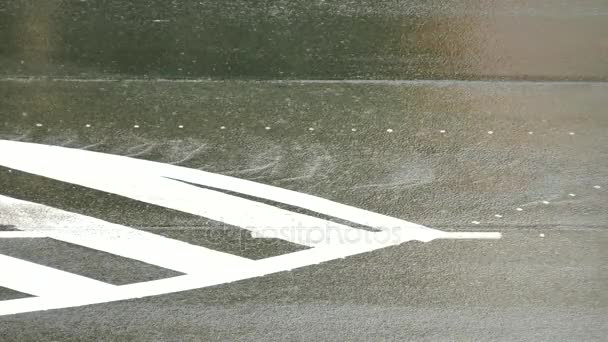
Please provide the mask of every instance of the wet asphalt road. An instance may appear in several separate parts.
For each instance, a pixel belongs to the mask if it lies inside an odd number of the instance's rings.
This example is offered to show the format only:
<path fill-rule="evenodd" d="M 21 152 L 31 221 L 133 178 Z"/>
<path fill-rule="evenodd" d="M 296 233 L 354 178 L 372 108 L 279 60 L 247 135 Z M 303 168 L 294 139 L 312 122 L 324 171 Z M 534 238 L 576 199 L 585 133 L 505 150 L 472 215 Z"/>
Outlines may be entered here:
<path fill-rule="evenodd" d="M 155 0 L 138 3 L 119 1 L 66 1 L 2 0 L 0 8 L 0 74 L 10 76 L 37 76 L 98 78 L 115 77 L 279 79 L 464 79 L 587 80 L 608 80 L 608 44 L 606 33 L 607 4 L 602 0 L 587 0 L 574 3 L 542 0 L 522 1 L 435 0 L 429 1 L 395 0 L 285 0 L 175 1 Z"/>
<path fill-rule="evenodd" d="M 322 264 L 198 290 L 106 304 L 0 317 L 0 341 L 120 340 L 297 341 L 340 340 L 351 341 L 603 341 L 608 333 L 607 223 L 608 219 L 608 66 L 608 6 L 599 0 L 570 4 L 539 1 L 485 5 L 472 1 L 425 2 L 401 1 L 276 1 L 178 4 L 164 1 L 137 5 L 116 1 L 0 2 L 0 138 L 86 149 L 174 164 L 224 174 L 307 193 L 447 231 L 500 231 L 502 240 L 413 242 Z M 292 252 L 299 247 L 285 242 L 254 239 L 246 232 L 198 217 L 0 167 L 0 194 L 60 208 L 255 259 Z M 175 276 L 171 271 L 48 240 L 0 240 L 0 253 L 118 284 Z M 27 296 L 10 289 L 0 288 L 0 301 Z M 19 229 L 8 222 L 0 222 L 0 230 Z M 210 242 L 208 231 L 222 231 Z"/>

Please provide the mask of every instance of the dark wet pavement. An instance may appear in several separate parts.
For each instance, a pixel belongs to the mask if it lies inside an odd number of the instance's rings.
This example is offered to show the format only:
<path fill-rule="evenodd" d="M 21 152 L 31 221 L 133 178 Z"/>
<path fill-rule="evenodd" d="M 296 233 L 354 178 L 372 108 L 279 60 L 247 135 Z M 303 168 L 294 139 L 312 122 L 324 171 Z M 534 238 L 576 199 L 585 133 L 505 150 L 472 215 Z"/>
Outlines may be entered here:
<path fill-rule="evenodd" d="M 7 76 L 44 76 L 90 78 L 123 77 L 173 78 L 302 79 L 473 79 L 570 80 L 606 80 L 608 76 L 608 39 L 606 35 L 607 4 L 601 0 L 572 3 L 556 3 L 552 1 L 514 1 L 500 2 L 466 1 L 331 0 L 321 1 L 172 1 L 156 0 L 138 4 L 121 1 L 21 1 L 0 1 L 0 74 Z"/>

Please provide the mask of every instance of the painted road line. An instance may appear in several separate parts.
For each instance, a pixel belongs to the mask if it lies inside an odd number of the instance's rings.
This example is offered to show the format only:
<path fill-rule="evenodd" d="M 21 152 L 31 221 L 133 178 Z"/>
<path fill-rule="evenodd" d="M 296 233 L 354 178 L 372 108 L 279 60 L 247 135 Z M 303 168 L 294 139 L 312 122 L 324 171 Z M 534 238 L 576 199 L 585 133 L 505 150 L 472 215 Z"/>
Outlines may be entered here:
<path fill-rule="evenodd" d="M 256 261 L 248 267 L 228 269 L 220 274 L 196 275 L 186 275 L 165 279 L 126 285 L 117 286 L 116 291 L 93 294 L 87 297 L 77 298 L 43 298 L 37 299 L 27 298 L 0 302 L 0 316 L 30 312 L 104 303 L 115 301 L 153 296 L 202 288 L 262 276 L 273 273 L 292 270 L 374 250 L 398 244 L 398 240 L 392 240 L 385 243 L 371 243 L 351 245 L 346 245 L 336 248 L 320 247 Z M 484 234 L 482 238 L 495 238 L 495 235 Z M 468 235 L 466 238 L 479 238 L 477 235 Z M 457 238 L 465 238 L 463 234 Z"/>
<path fill-rule="evenodd" d="M 400 244 L 409 240 L 429 241 L 440 238 L 451 239 L 500 239 L 500 233 L 468 232 L 445 232 L 312 196 L 265 185 L 176 166 L 101 153 L 27 143 L 0 140 L 0 165 L 51 178 L 210 218 L 251 230 L 256 236 L 278 238 L 315 248 L 255 261 L 193 245 L 63 210 L 0 195 L 0 219 L 27 233 L 37 234 L 95 249 L 184 273 L 184 275 L 165 279 L 113 287 L 111 291 L 103 288 L 86 296 L 66 297 L 52 290 L 41 298 L 30 298 L 0 302 L 0 315 L 61 308 L 157 295 L 200 288 L 298 268 Z M 187 184 L 182 181 L 297 206 L 354 222 L 380 228 L 380 232 L 372 232 L 281 209 L 253 200 Z M 29 291 L 23 278 L 13 272 L 5 282 L 17 291 L 29 293 L 43 291 L 36 287 Z M 57 278 L 57 283 L 83 281 L 82 277 L 40 266 L 44 271 Z M 16 270 L 14 258 L 4 257 L 5 263 Z"/>
<path fill-rule="evenodd" d="M 82 215 L 61 210 L 43 205 L 20 200 L 0 195 L 0 221 L 8 222 L 27 233 L 37 234 L 132 259 L 183 273 L 196 274 L 208 274 L 218 272 L 225 268 L 246 267 L 251 264 L 252 260 L 161 236 Z"/>
<path fill-rule="evenodd" d="M 81 276 L 11 257 L 0 254 L 0 286 L 6 287 L 21 292 L 37 296 L 47 296 L 52 298 L 59 297 L 87 297 L 94 293 L 101 294 L 110 293 L 118 288 L 116 286 Z"/>
<path fill-rule="evenodd" d="M 47 237 L 45 234 L 38 232 L 13 231 L 10 231 L 6 232 L 0 232 L 0 239 L 4 239 L 23 238 L 42 238 Z"/>
<path fill-rule="evenodd" d="M 265 204 L 235 196 L 186 184 L 169 178 L 190 181 L 261 198 L 265 198 L 298 206 L 336 217 L 386 230 L 411 230 L 423 241 L 428 241 L 436 237 L 437 231 L 412 223 L 333 202 L 316 197 L 291 191 L 283 192 L 278 188 L 225 176 L 217 177 L 203 171 L 196 173 L 197 177 L 192 177 L 193 170 L 181 167 L 114 155 L 68 148 L 20 142 L 0 140 L 0 150 L 8 152 L 0 153 L 0 164 L 15 169 L 123 196 L 137 200 L 205 217 L 249 230 L 260 236 L 272 237 L 307 246 L 330 245 L 336 240 L 330 236 L 345 235 L 356 228 L 281 209 Z M 356 232 L 364 237 L 372 238 L 371 232 Z"/>
<path fill-rule="evenodd" d="M 57 309 L 159 295 L 217 285 L 299 268 L 353 255 L 367 252 L 420 238 L 414 234 L 392 235 L 388 232 L 377 232 L 378 239 L 370 241 L 344 241 L 342 245 L 330 248 L 325 246 L 255 261 L 239 259 L 242 264 L 227 265 L 220 263 L 223 268 L 165 279 L 113 287 L 111 291 L 93 291 L 83 296 L 64 296 L 55 292 L 45 293 L 43 298 L 28 298 L 0 302 L 0 316 L 44 310 Z M 98 224 L 98 220 L 48 207 L 0 196 L 0 207 L 12 209 L 19 213 L 17 227 L 24 228 L 21 224 L 26 223 L 26 229 L 44 229 L 45 234 L 64 241 L 85 245 L 87 247 L 118 253 L 128 257 L 133 256 L 125 253 L 130 245 L 134 251 L 151 241 L 133 234 L 133 229 L 116 230 L 116 225 L 105 226 Z M 193 259 L 178 259 L 183 257 L 192 258 L 179 253 L 182 245 L 173 246 L 165 245 L 159 249 L 148 246 L 143 250 L 155 250 L 163 257 L 171 258 L 178 266 L 172 268 L 180 270 L 179 265 L 199 265 L 216 264 L 216 260 L 207 255 L 199 256 Z M 437 238 L 498 238 L 499 235 L 488 233 L 464 233 L 458 234 L 438 231 Z M 2 285 L 25 293 L 36 293 L 41 291 L 29 289 L 24 285 L 24 281 L 15 281 L 8 285 L 6 280 Z M 86 239 L 81 239 L 83 232 L 77 228 L 92 227 L 83 231 L 94 235 Z M 53 274 L 63 276 L 66 272 L 39 266 L 48 272 L 61 272 Z M 108 241 L 99 238 L 109 233 L 112 239 Z M 63 278 L 59 283 L 72 282 L 72 278 Z M 118 245 L 124 245 L 118 251 L 111 249 Z M 7 280 L 14 275 L 8 273 Z M 160 263 L 159 266 L 170 266 Z M 91 287 L 81 287 L 86 290 Z M 50 218 L 50 222 L 43 221 Z M 145 262 L 151 260 L 143 258 Z"/>

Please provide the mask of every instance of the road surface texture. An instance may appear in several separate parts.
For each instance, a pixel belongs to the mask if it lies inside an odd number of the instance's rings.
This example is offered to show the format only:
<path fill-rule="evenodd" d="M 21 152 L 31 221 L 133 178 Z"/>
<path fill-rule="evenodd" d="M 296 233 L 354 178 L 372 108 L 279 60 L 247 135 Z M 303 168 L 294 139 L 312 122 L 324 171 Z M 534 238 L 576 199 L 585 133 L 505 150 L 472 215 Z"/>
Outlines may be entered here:
<path fill-rule="evenodd" d="M 608 327 L 608 3 L 598 0 L 562 2 L 548 1 L 281 0 L 249 1 L 66 1 L 0 0 L 0 141 L 35 143 L 111 154 L 207 171 L 305 193 L 444 231 L 501 232 L 502 239 L 412 241 L 314 265 L 188 291 L 53 310 L 0 315 L 0 341 L 606 341 Z M 0 163 L 0 196 L 39 204 L 255 260 L 296 253 L 307 247 L 280 239 L 258 238 L 249 231 L 211 219 L 25 171 Z M 0 254 L 115 285 L 131 284 L 181 276 L 178 271 L 51 238 L 0 238 Z M 20 208 L 0 204 L 0 235 L 25 231 L 16 220 Z M 8 285 L 10 278 L 0 268 L 0 302 L 34 297 Z M 0 146 L 0 158 L 17 152 Z M 45 282 L 34 273 L 31 281 Z"/>

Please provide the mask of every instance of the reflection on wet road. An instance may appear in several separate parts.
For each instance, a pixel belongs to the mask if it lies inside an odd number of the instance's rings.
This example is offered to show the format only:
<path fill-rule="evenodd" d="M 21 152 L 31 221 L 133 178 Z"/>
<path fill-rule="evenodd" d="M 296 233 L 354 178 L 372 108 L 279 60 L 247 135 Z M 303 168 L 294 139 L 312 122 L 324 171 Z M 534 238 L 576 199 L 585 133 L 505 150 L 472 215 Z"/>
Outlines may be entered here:
<path fill-rule="evenodd" d="M 158 0 L 137 4 L 121 1 L 46 1 L 5 1 L 0 15 L 0 74 L 11 76 L 104 77 L 224 78 L 357 79 L 455 79 L 606 80 L 608 76 L 608 40 L 606 33 L 608 6 L 604 1 L 588 1 L 572 4 L 536 0 L 531 2 L 435 1 L 357 0 L 299 1 L 208 1 L 174 2 Z"/>

